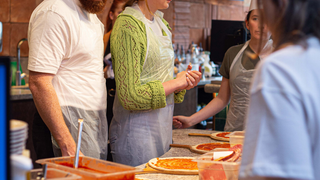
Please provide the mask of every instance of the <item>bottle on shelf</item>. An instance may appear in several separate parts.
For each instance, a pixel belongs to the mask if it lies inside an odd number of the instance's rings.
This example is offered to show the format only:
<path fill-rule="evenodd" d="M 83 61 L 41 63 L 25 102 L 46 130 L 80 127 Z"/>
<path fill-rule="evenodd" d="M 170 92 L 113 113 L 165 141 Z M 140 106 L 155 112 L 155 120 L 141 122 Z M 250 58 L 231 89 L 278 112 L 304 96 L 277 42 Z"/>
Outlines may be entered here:
<path fill-rule="evenodd" d="M 187 51 L 186 58 L 186 64 L 190 64 L 191 62 L 191 52 L 190 47 Z"/>
<path fill-rule="evenodd" d="M 186 55 L 185 51 L 183 47 L 183 45 L 181 45 L 181 57 L 180 55 L 181 59 L 181 62 L 185 64 L 186 64 Z"/>
<path fill-rule="evenodd" d="M 175 64 L 180 64 L 181 62 L 181 55 L 179 47 L 179 44 L 177 44 L 176 52 L 175 55 L 176 53 Z"/>

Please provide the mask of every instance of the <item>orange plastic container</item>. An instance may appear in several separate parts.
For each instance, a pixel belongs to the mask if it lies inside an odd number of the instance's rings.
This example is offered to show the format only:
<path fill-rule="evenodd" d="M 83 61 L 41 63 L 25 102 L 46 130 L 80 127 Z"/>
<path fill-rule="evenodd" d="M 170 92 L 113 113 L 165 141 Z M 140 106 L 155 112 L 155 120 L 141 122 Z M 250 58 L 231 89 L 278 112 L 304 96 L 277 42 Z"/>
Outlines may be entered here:
<path fill-rule="evenodd" d="M 54 168 L 68 172 L 78 175 L 82 177 L 82 179 L 89 180 L 134 180 L 136 171 L 137 173 L 143 170 L 129 166 L 116 163 L 88 157 L 82 155 L 79 159 L 79 168 L 77 169 L 73 168 L 74 157 L 63 157 L 44 159 L 37 160 L 36 163 L 42 164 L 47 164 L 49 168 Z"/>
<path fill-rule="evenodd" d="M 240 162 L 228 162 L 214 161 L 213 158 L 213 152 L 209 152 L 203 155 L 199 156 L 195 159 L 192 161 L 196 161 L 198 166 L 199 172 L 199 180 L 238 180 L 238 171 L 239 173 Z"/>
<path fill-rule="evenodd" d="M 243 144 L 243 143 L 245 136 L 245 131 L 235 131 L 233 132 L 228 135 L 230 144 L 231 147 L 238 144 Z"/>
<path fill-rule="evenodd" d="M 77 175 L 64 171 L 57 169 L 52 168 L 48 168 L 47 170 L 47 174 L 46 179 L 49 180 L 77 180 L 82 179 L 81 176 Z M 37 180 L 37 173 L 42 172 L 42 169 L 34 169 L 30 171 L 30 179 L 33 180 Z"/>

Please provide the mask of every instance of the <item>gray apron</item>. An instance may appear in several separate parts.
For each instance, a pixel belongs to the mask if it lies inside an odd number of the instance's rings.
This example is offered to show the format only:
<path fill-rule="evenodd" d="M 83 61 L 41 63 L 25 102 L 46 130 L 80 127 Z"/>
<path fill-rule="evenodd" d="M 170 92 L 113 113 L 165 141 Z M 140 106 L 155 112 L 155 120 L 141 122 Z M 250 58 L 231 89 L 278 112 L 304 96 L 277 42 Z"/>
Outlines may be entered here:
<path fill-rule="evenodd" d="M 110 126 L 110 139 L 111 151 L 114 162 L 128 165 L 135 166 L 148 162 L 150 159 L 161 156 L 169 150 L 169 146 L 172 142 L 172 121 L 174 106 L 174 95 L 172 94 L 168 95 L 166 99 L 167 105 L 166 107 L 154 110 L 129 111 L 123 108 L 118 98 L 118 94 L 116 94 L 113 108 L 114 116 Z M 162 82 L 165 82 L 173 79 L 174 53 L 172 48 L 171 33 L 161 20 L 162 13 L 156 11 L 155 20 L 166 33 L 168 36 L 156 36 L 146 22 L 144 15 L 140 11 L 133 8 L 126 8 L 123 14 L 128 14 L 133 16 L 145 24 L 147 33 L 147 52 L 146 57 L 140 77 L 140 81 L 142 85 L 152 81 L 158 80 Z"/>
<path fill-rule="evenodd" d="M 252 77 L 256 69 L 247 70 L 244 68 L 241 61 L 245 50 L 248 46 L 250 41 L 247 41 L 237 55 L 234 60 L 230 68 L 230 77 L 229 81 L 231 92 L 231 98 L 229 112 L 228 110 L 224 131 L 240 131 L 244 130 L 244 122 L 249 103 L 249 93 Z M 273 46 L 272 48 L 273 41 L 269 40 L 263 49 L 260 58 L 261 59 L 268 55 L 272 52 Z"/>

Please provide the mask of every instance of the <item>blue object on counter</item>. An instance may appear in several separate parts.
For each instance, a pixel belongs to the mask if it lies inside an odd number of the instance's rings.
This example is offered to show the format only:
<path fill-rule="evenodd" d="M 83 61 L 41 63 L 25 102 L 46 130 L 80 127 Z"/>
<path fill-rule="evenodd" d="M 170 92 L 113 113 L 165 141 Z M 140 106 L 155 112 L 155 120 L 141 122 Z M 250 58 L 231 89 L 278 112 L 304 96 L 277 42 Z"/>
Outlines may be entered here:
<path fill-rule="evenodd" d="M 10 58 L 8 57 L 0 57 L 0 160 L 1 158 L 0 165 L 0 179 L 10 179 L 10 154 L 9 133 L 10 135 L 9 126 L 9 110 L 10 104 L 9 106 L 10 100 Z"/>

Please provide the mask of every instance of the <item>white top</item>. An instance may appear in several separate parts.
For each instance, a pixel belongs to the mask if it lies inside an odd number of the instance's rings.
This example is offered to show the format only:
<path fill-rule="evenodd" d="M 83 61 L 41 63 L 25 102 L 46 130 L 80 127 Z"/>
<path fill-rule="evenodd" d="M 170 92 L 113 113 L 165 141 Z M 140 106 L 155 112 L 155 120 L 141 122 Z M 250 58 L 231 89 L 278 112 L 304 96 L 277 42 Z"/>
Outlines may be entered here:
<path fill-rule="evenodd" d="M 287 47 L 272 54 L 259 64 L 254 78 L 251 90 L 251 100 L 249 108 L 244 146 L 240 171 L 240 177 L 244 179 L 258 179 L 254 176 L 306 179 L 320 179 L 320 90 L 320 46 L 319 42 L 315 37 L 308 40 L 309 47 L 306 49 L 297 45 Z"/>
<path fill-rule="evenodd" d="M 150 27 L 153 32 L 158 36 L 163 36 L 161 27 L 160 26 L 154 18 L 152 21 L 146 18 L 145 19 L 147 23 L 146 25 Z M 142 12 L 138 5 L 139 4 L 135 4 L 131 7 L 133 8 L 140 11 L 141 12 Z"/>
<path fill-rule="evenodd" d="M 29 47 L 30 48 L 28 69 L 32 71 L 54 74 L 53 85 L 57 93 L 59 100 L 61 106 L 72 106 L 82 108 L 86 110 L 100 110 L 106 108 L 106 92 L 105 81 L 103 73 L 103 37 L 104 27 L 95 14 L 91 14 L 86 12 L 80 8 L 78 0 L 44 0 L 33 12 L 30 20 L 28 33 Z"/>

